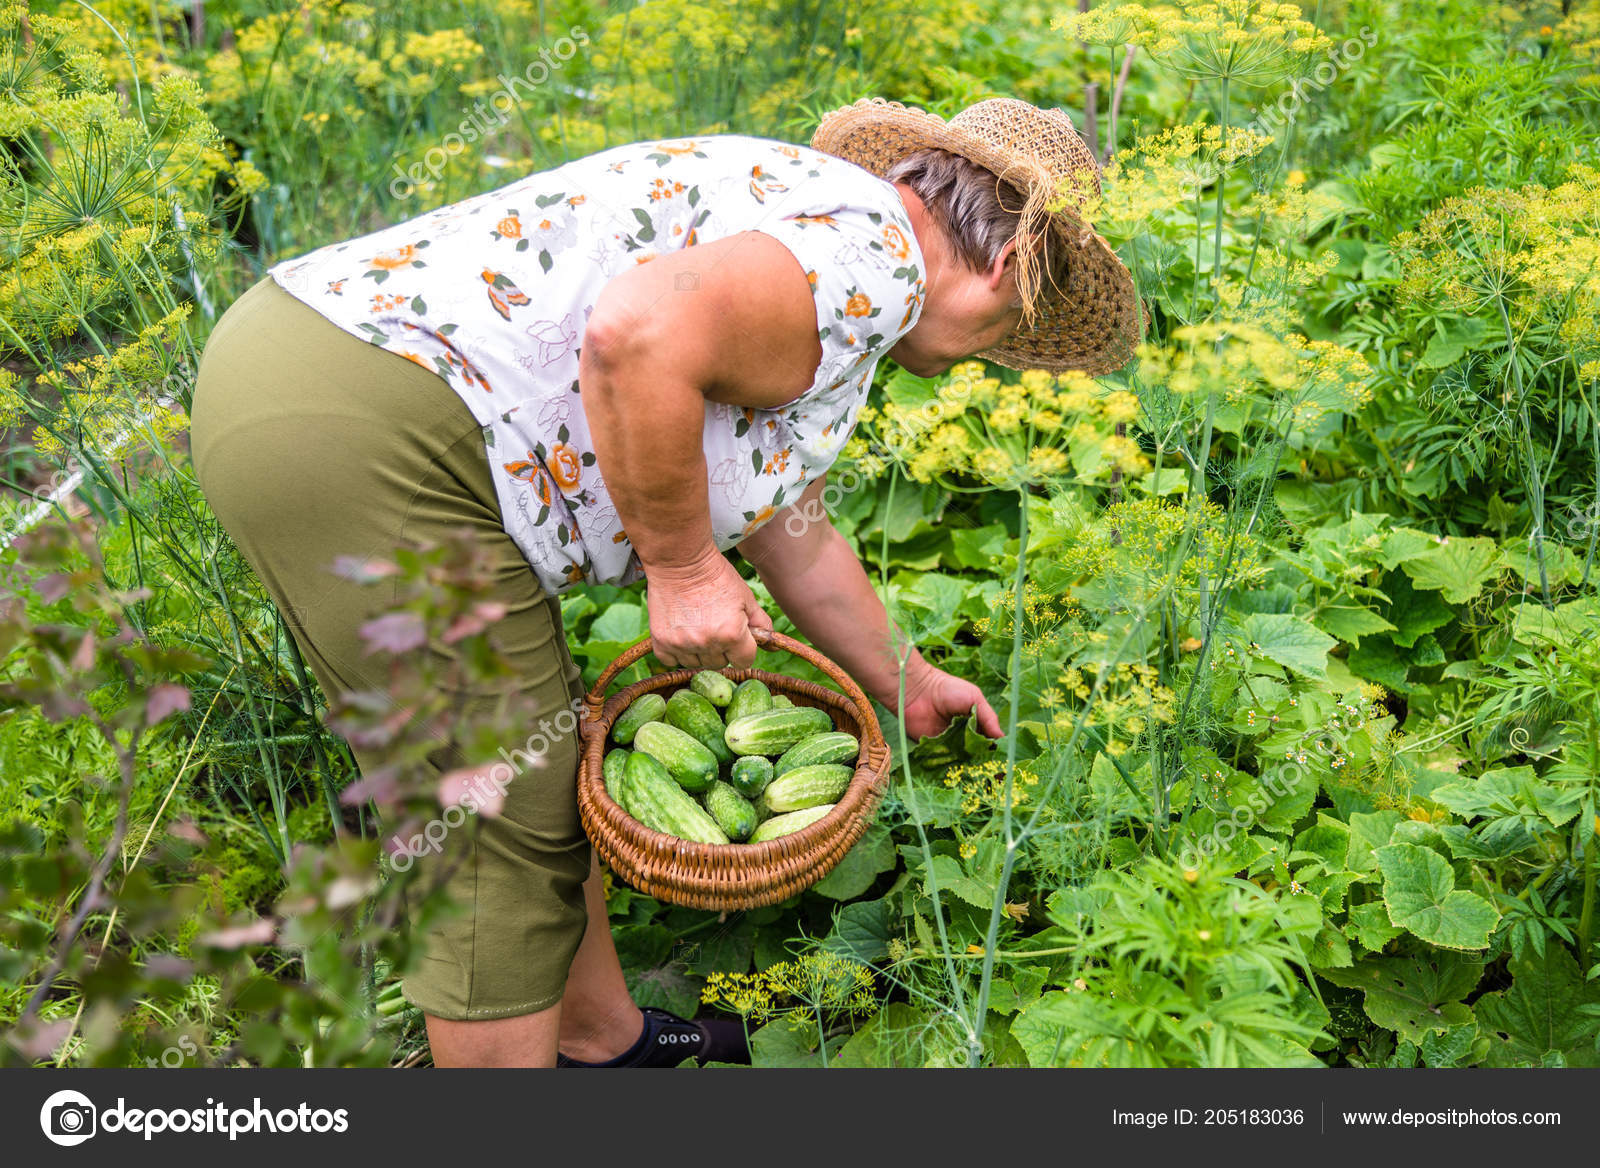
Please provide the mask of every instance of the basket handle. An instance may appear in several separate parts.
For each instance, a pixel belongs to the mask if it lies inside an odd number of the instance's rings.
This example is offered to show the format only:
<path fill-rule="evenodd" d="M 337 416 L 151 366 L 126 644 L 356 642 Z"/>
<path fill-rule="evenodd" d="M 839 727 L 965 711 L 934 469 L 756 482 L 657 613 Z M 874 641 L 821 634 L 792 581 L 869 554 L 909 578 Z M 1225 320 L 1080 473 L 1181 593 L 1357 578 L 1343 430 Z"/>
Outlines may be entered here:
<path fill-rule="evenodd" d="M 870 701 L 854 680 L 833 661 L 809 646 L 785 634 L 766 628 L 751 627 L 750 631 L 758 647 L 785 651 L 810 663 L 842 689 L 863 716 L 863 725 L 870 726 L 875 723 Z M 585 699 L 586 721 L 591 723 L 598 719 L 606 700 L 606 691 L 618 675 L 653 651 L 653 639 L 648 635 L 627 648 L 602 671 Z"/>

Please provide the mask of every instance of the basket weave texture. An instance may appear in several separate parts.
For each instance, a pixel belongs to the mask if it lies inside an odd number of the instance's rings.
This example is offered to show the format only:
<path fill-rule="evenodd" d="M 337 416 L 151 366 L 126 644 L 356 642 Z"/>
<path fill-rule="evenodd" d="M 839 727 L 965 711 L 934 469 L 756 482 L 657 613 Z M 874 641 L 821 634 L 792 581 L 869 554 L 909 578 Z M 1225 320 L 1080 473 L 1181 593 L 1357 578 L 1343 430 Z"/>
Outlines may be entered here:
<path fill-rule="evenodd" d="M 797 704 L 821 708 L 831 715 L 835 728 L 855 735 L 862 745 L 851 784 L 830 814 L 798 831 L 760 844 L 706 845 L 657 832 L 629 816 L 607 793 L 601 772 L 613 723 L 636 698 L 652 691 L 666 696 L 688 685 L 696 670 L 678 669 L 651 676 L 608 697 L 604 693 L 616 676 L 652 650 L 648 638 L 631 646 L 604 670 L 586 697 L 582 727 L 583 749 L 576 786 L 583 827 L 597 851 L 620 879 L 641 892 L 673 905 L 717 911 L 745 910 L 780 902 L 817 882 L 837 864 L 870 824 L 888 786 L 890 753 L 866 694 L 834 662 L 792 638 L 769 630 L 754 629 L 759 647 L 783 650 L 810 662 L 845 692 L 758 669 L 729 667 L 719 671 L 736 683 L 755 677 Z"/>

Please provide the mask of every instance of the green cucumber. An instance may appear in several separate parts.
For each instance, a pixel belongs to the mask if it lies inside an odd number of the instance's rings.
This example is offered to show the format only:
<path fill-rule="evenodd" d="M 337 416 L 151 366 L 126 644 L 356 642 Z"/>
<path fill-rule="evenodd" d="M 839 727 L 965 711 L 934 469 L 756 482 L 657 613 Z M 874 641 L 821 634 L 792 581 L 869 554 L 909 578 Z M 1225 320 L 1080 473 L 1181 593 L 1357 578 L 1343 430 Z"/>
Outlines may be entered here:
<path fill-rule="evenodd" d="M 726 844 L 731 842 L 712 817 L 681 788 L 662 763 L 647 753 L 635 752 L 626 761 L 626 776 L 629 792 L 635 806 L 634 817 L 649 828 L 682 839 L 705 844 Z"/>
<path fill-rule="evenodd" d="M 752 803 L 727 783 L 718 780 L 712 782 L 704 797 L 705 809 L 731 840 L 739 841 L 748 837 L 758 825 L 758 815 Z"/>
<path fill-rule="evenodd" d="M 739 794 L 752 799 L 758 797 L 775 775 L 772 761 L 760 755 L 739 756 L 733 764 L 730 773 L 729 782 Z"/>
<path fill-rule="evenodd" d="M 606 753 L 603 763 L 602 775 L 607 793 L 624 811 L 631 815 L 626 779 L 626 764 L 630 753 L 627 749 L 617 748 Z"/>
<path fill-rule="evenodd" d="M 612 738 L 618 745 L 627 746 L 632 744 L 639 728 L 648 723 L 661 719 L 666 711 L 667 701 L 660 693 L 650 692 L 635 699 L 613 725 Z"/>
<path fill-rule="evenodd" d="M 766 809 L 774 813 L 792 812 L 838 801 L 847 790 L 854 772 L 850 767 L 838 764 L 816 764 L 796 768 L 772 781 L 762 793 L 761 799 Z"/>
<path fill-rule="evenodd" d="M 725 733 L 725 743 L 737 755 L 780 755 L 804 739 L 833 728 L 832 719 L 826 711 L 815 707 L 798 706 L 788 709 L 772 709 L 730 720 Z"/>
<path fill-rule="evenodd" d="M 712 670 L 703 670 L 696 673 L 689 682 L 692 691 L 706 698 L 713 706 L 721 708 L 728 706 L 735 694 L 735 684 L 722 673 Z"/>
<path fill-rule="evenodd" d="M 770 709 L 772 705 L 772 696 L 767 686 L 758 679 L 752 678 L 739 684 L 725 711 L 725 720 L 730 723 L 741 717 Z"/>
<path fill-rule="evenodd" d="M 704 790 L 718 774 L 718 759 L 706 746 L 681 729 L 662 721 L 653 721 L 640 726 L 634 741 L 635 752 L 641 751 L 659 761 L 684 790 L 697 793 Z"/>
<path fill-rule="evenodd" d="M 681 689 L 672 694 L 668 700 L 664 719 L 666 723 L 682 730 L 698 741 L 715 755 L 719 763 L 730 763 L 734 757 L 724 741 L 725 724 L 711 701 L 690 689 Z"/>
<path fill-rule="evenodd" d="M 800 830 L 821 819 L 834 809 L 833 803 L 774 816 L 758 825 L 748 842 L 752 844 L 766 842 Z"/>
<path fill-rule="evenodd" d="M 787 695 L 780 693 L 772 694 L 772 704 L 771 708 L 793 708 L 795 704 Z"/>
<path fill-rule="evenodd" d="M 859 756 L 860 742 L 851 734 L 841 731 L 826 731 L 806 738 L 784 752 L 774 765 L 774 777 L 780 777 L 789 771 L 801 766 L 825 763 L 838 763 L 851 762 Z"/>

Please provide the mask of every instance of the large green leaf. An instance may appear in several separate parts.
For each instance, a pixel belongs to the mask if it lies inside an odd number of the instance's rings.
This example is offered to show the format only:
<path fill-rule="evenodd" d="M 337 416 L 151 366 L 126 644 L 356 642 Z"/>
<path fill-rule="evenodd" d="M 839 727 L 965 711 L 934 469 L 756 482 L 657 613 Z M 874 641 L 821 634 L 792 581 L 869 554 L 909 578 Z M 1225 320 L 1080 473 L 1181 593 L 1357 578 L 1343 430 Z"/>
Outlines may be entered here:
<path fill-rule="evenodd" d="M 825 947 L 867 963 L 882 960 L 887 954 L 890 940 L 900 934 L 898 919 L 892 906 L 884 899 L 851 903 L 840 908 L 834 928 L 824 943 Z"/>
<path fill-rule="evenodd" d="M 1585 983 L 1575 959 L 1566 948 L 1550 940 L 1545 944 L 1543 955 L 1529 951 L 1509 963 L 1514 982 L 1509 989 L 1484 995 L 1476 1004 L 1480 1027 L 1489 1037 L 1488 1065 L 1505 1067 L 1559 1064 L 1589 1067 L 1600 1066 L 1600 1053 L 1596 1049 L 1596 1036 L 1600 1031 L 1600 1016 L 1592 1012 L 1600 1003 L 1600 982 Z"/>
<path fill-rule="evenodd" d="M 1437 543 L 1437 536 L 1411 528 L 1397 527 L 1386 533 L 1377 557 L 1385 569 L 1392 569 L 1424 554 Z"/>
<path fill-rule="evenodd" d="M 1359 644 L 1361 636 L 1395 630 L 1396 626 L 1363 604 L 1345 597 L 1340 597 L 1336 603 L 1318 613 L 1316 619 L 1318 626 L 1340 640 L 1355 645 Z"/>
<path fill-rule="evenodd" d="M 1349 968 L 1318 969 L 1319 976 L 1336 985 L 1365 990 L 1364 1011 L 1375 1024 L 1395 1032 L 1403 1039 L 1419 1044 L 1427 1035 L 1472 1023 L 1473 1011 L 1461 1001 L 1474 989 L 1482 975 L 1482 965 L 1454 954 L 1439 953 L 1425 959 L 1370 957 Z"/>
<path fill-rule="evenodd" d="M 1017 1015 L 1011 1025 L 1011 1033 L 1024 1051 L 1030 1066 L 1037 1068 L 1069 1065 L 1071 1057 L 1077 1052 L 1081 1040 L 1075 1040 L 1073 1036 L 1077 1032 L 1075 1003 L 1067 991 L 1053 991 L 1044 995 Z"/>
<path fill-rule="evenodd" d="M 934 855 L 932 859 L 932 874 L 936 876 L 942 894 L 953 895 L 966 902 L 980 908 L 991 909 L 994 901 L 994 887 L 967 874 L 958 860 L 952 856 Z M 923 891 L 931 896 L 931 884 L 925 875 Z"/>
<path fill-rule="evenodd" d="M 945 1015 L 929 1014 L 906 1003 L 890 1002 L 853 1034 L 830 1060 L 831 1066 L 859 1068 L 900 1067 L 949 1067 L 966 1065 L 966 1045 L 954 1020 Z"/>
<path fill-rule="evenodd" d="M 1577 554 L 1569 547 L 1546 540 L 1543 547 L 1544 557 L 1544 575 L 1553 586 L 1562 582 L 1578 584 L 1582 577 L 1582 562 Z M 1540 579 L 1538 551 L 1524 544 L 1505 548 L 1502 555 L 1502 565 L 1517 573 L 1526 584 L 1539 587 Z"/>
<path fill-rule="evenodd" d="M 1453 604 L 1464 603 L 1476 598 L 1485 583 L 1501 571 L 1501 551 L 1494 540 L 1486 537 L 1457 537 L 1444 537 L 1427 551 L 1404 562 L 1402 568 L 1419 588 L 1439 591 L 1445 600 Z"/>
<path fill-rule="evenodd" d="M 1379 952 L 1389 941 L 1403 933 L 1403 929 L 1391 923 L 1384 905 L 1378 901 L 1352 905 L 1349 910 L 1345 933 L 1368 951 Z"/>
<path fill-rule="evenodd" d="M 1382 810 L 1375 812 L 1354 812 L 1349 817 L 1350 838 L 1345 865 L 1347 870 L 1358 872 L 1375 872 L 1377 868 L 1376 850 L 1387 844 L 1397 825 L 1403 818 L 1398 811 Z"/>
<path fill-rule="evenodd" d="M 993 563 L 1004 553 L 1007 536 L 1007 531 L 1003 524 L 996 523 L 974 528 L 950 527 L 951 557 L 957 567 L 988 571 Z"/>
<path fill-rule="evenodd" d="M 977 590 L 971 578 L 935 572 L 916 574 L 900 573 L 891 587 L 890 603 L 907 636 L 918 644 L 950 644 L 953 637 L 971 617 L 987 614 L 987 605 L 967 605 L 969 595 L 975 595 Z"/>
<path fill-rule="evenodd" d="M 1374 635 L 1367 638 L 1364 643 L 1350 651 L 1347 660 L 1350 669 L 1358 676 L 1378 683 L 1389 689 L 1403 693 L 1411 689 L 1406 680 L 1410 663 L 1405 652 L 1396 645 L 1390 636 Z"/>
<path fill-rule="evenodd" d="M 1589 596 L 1557 605 L 1550 610 L 1537 603 L 1525 603 L 1517 609 L 1512 627 L 1514 639 L 1525 644 L 1540 644 L 1569 645 L 1600 634 L 1600 597 Z"/>
<path fill-rule="evenodd" d="M 754 950 L 756 927 L 743 915 L 721 923 L 708 934 L 701 934 L 693 940 L 683 939 L 679 942 L 680 958 L 687 972 L 705 977 L 716 972 L 744 973 L 750 969 Z"/>
<path fill-rule="evenodd" d="M 1453 611 L 1440 597 L 1436 591 L 1418 589 L 1404 572 L 1391 572 L 1385 576 L 1382 587 L 1391 600 L 1386 616 L 1396 627 L 1391 639 L 1395 645 L 1406 649 L 1414 646 L 1418 638 L 1448 624 L 1454 617 Z"/>
<path fill-rule="evenodd" d="M 879 824 L 869 828 L 832 871 L 813 887 L 814 891 L 836 900 L 852 900 L 862 895 L 873 883 L 878 875 L 893 868 L 896 860 L 895 848 L 887 830 Z"/>
<path fill-rule="evenodd" d="M 760 1067 L 805 1068 L 820 1067 L 822 1062 L 819 1046 L 820 1035 L 817 1026 L 802 1015 L 796 1014 L 776 1019 L 751 1034 L 750 1043 L 753 1066 Z"/>
<path fill-rule="evenodd" d="M 1383 899 L 1392 923 L 1406 929 L 1428 943 L 1445 948 L 1465 950 L 1487 948 L 1489 937 L 1499 921 L 1499 914 L 1488 901 L 1474 893 L 1454 889 L 1454 877 L 1449 862 L 1432 849 L 1414 844 L 1393 844 L 1376 850 L 1378 865 L 1383 877 Z"/>
<path fill-rule="evenodd" d="M 1479 1028 L 1475 1020 L 1472 1024 L 1451 1027 L 1446 1030 L 1427 1034 L 1419 1046 L 1426 1066 L 1432 1068 L 1457 1066 L 1476 1061 L 1470 1058 L 1479 1035 Z"/>
<path fill-rule="evenodd" d="M 1326 679 L 1327 654 L 1338 642 L 1303 618 L 1281 613 L 1251 613 L 1240 622 L 1244 635 L 1257 646 L 1255 651 L 1297 673 L 1317 679 Z"/>
<path fill-rule="evenodd" d="M 1526 809 L 1536 809 L 1535 791 L 1538 781 L 1534 767 L 1524 765 L 1507 768 L 1497 768 L 1485 771 L 1477 779 L 1467 779 L 1438 786 L 1429 797 L 1434 801 L 1440 803 L 1465 819 L 1488 815 L 1514 815 Z M 1569 813 L 1562 819 L 1553 821 L 1558 824 L 1571 817 Z"/>
<path fill-rule="evenodd" d="M 1488 330 L 1488 323 L 1481 316 L 1451 316 L 1436 319 L 1434 332 L 1417 363 L 1418 367 L 1425 370 L 1440 370 L 1453 365 L 1480 342 Z"/>

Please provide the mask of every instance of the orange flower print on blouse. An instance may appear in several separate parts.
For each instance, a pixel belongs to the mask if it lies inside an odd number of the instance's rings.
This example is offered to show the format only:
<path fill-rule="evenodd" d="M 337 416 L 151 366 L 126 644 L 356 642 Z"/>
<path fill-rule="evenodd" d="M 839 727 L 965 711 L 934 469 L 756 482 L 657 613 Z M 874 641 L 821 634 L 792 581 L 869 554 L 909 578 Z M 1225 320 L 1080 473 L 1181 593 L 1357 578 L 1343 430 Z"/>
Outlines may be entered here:
<path fill-rule="evenodd" d="M 522 235 L 522 229 L 519 217 L 515 215 L 508 215 L 500 220 L 495 229 L 495 234 L 502 238 L 511 239 L 519 239 Z"/>
<path fill-rule="evenodd" d="M 751 196 L 759 203 L 765 203 L 769 196 L 786 192 L 789 188 L 779 177 L 768 173 L 760 164 L 752 167 L 749 188 Z"/>
<path fill-rule="evenodd" d="M 652 181 L 647 191 L 647 197 L 652 201 L 661 201 L 670 199 L 684 192 L 686 188 L 681 182 L 671 182 L 662 178 L 657 178 Z"/>
<path fill-rule="evenodd" d="M 393 271 L 412 264 L 416 251 L 415 245 L 405 245 L 397 249 L 374 256 L 369 262 L 376 268 Z"/>
<path fill-rule="evenodd" d="M 746 512 L 748 519 L 743 529 L 743 534 L 747 536 L 753 533 L 771 519 L 776 512 L 776 508 L 770 504 L 752 512 Z"/>
<path fill-rule="evenodd" d="M 910 245 L 905 234 L 896 224 L 885 224 L 882 230 L 882 240 L 885 250 L 889 255 L 898 260 L 904 260 L 910 256 Z"/>
<path fill-rule="evenodd" d="M 371 267 L 365 274 L 376 283 L 382 283 L 394 272 L 407 269 L 422 269 L 428 265 L 418 257 L 418 252 L 428 247 L 428 240 L 420 240 L 414 243 L 406 244 L 390 250 L 380 252 L 367 260 Z"/>
<path fill-rule="evenodd" d="M 906 306 L 905 312 L 898 327 L 905 329 L 920 311 L 924 299 L 915 289 L 913 291 L 907 293 L 905 302 Z"/>
<path fill-rule="evenodd" d="M 511 280 L 499 272 L 485 268 L 481 273 L 481 278 L 486 285 L 489 302 L 496 312 L 508 322 L 511 318 L 511 308 L 525 306 L 531 303 L 529 297 Z"/>
<path fill-rule="evenodd" d="M 503 464 L 503 469 L 513 478 L 529 484 L 533 489 L 541 505 L 548 506 L 552 499 L 549 476 L 543 463 L 539 460 L 534 452 L 530 451 L 526 459 L 518 460 Z"/>
<path fill-rule="evenodd" d="M 552 449 L 548 465 L 551 474 L 559 488 L 564 492 L 570 492 L 576 489 L 581 481 L 582 467 L 580 451 L 565 442 L 558 442 Z"/>
<path fill-rule="evenodd" d="M 861 293 L 856 293 L 848 297 L 845 308 L 845 315 L 853 317 L 867 317 L 872 315 L 872 305 L 869 297 Z"/>

